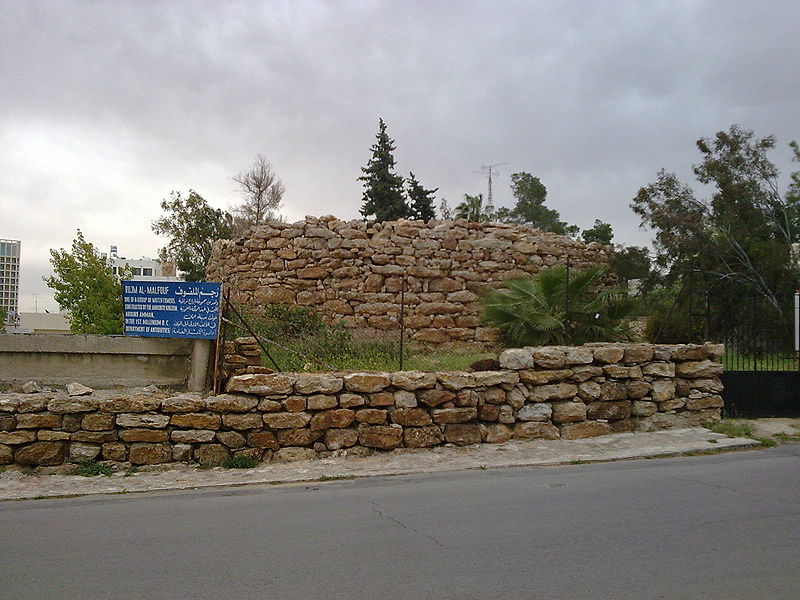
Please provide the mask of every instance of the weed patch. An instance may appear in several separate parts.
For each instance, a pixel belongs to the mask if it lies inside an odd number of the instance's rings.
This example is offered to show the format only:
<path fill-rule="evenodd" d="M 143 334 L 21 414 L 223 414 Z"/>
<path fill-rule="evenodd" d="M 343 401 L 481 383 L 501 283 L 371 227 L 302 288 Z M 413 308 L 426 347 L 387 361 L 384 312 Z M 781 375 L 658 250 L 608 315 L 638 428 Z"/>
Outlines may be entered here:
<path fill-rule="evenodd" d="M 719 422 L 717 422 L 704 424 L 704 427 L 716 433 L 720 433 L 732 438 L 738 437 L 753 438 L 753 427 L 748 423 L 730 419 L 725 419 Z"/>
<path fill-rule="evenodd" d="M 90 459 L 87 459 L 80 462 L 73 474 L 86 477 L 92 477 L 101 475 L 108 476 L 112 475 L 112 469 L 108 465 L 100 463 Z"/>
<path fill-rule="evenodd" d="M 258 461 L 246 455 L 239 455 L 227 458 L 222 463 L 221 467 L 228 469 L 250 469 L 255 467 L 258 465 Z"/>

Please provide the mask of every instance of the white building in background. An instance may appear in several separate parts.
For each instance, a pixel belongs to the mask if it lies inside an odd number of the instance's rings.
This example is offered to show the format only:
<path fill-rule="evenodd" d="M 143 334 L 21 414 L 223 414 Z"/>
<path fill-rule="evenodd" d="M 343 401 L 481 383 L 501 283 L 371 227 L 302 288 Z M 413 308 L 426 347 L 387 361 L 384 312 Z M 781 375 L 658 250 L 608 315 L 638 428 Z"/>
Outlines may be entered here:
<path fill-rule="evenodd" d="M 177 276 L 176 268 L 174 263 L 167 261 L 163 261 L 146 257 L 142 257 L 138 259 L 130 259 L 118 256 L 118 249 L 116 245 L 110 246 L 110 254 L 108 257 L 112 265 L 113 274 L 120 274 L 127 266 L 133 272 L 133 280 L 160 281 L 181 281 L 182 279 Z"/>
<path fill-rule="evenodd" d="M 20 258 L 21 242 L 18 240 L 0 239 L 0 304 L 7 312 L 7 322 L 0 325 L 15 325 L 19 318 L 19 292 Z"/>

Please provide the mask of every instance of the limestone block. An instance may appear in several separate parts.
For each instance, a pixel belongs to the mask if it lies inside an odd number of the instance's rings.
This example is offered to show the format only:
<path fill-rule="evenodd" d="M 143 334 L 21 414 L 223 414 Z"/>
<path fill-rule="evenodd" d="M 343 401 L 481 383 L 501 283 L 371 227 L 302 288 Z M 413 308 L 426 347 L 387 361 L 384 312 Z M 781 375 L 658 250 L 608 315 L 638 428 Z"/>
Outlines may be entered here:
<path fill-rule="evenodd" d="M 514 408 L 507 404 L 503 404 L 499 406 L 498 420 L 500 423 L 511 424 L 515 423 Z"/>
<path fill-rule="evenodd" d="M 226 391 L 231 392 L 239 392 L 248 394 L 267 395 L 288 394 L 292 392 L 295 380 L 296 378 L 281 374 L 247 374 L 243 375 L 238 375 L 230 378 L 226 385 Z"/>
<path fill-rule="evenodd" d="M 324 442 L 329 451 L 337 450 L 354 446 L 358 440 L 358 434 L 357 430 L 348 428 L 349 429 L 329 429 L 325 431 L 324 438 Z"/>
<path fill-rule="evenodd" d="M 506 400 L 506 391 L 501 388 L 491 388 L 478 392 L 479 398 L 479 403 L 496 404 L 503 404 Z"/>
<path fill-rule="evenodd" d="M 4 412 L 8 413 L 17 412 L 18 408 L 20 404 L 21 400 L 18 396 L 14 395 L 8 395 L 0 394 L 0 412 Z M 45 405 L 41 407 L 35 410 L 44 410 L 47 406 L 46 402 Z"/>
<path fill-rule="evenodd" d="M 68 432 L 64 431 L 59 431 L 41 430 L 36 433 L 36 439 L 39 441 L 65 441 L 70 439 L 72 434 Z"/>
<path fill-rule="evenodd" d="M 19 429 L 56 429 L 61 426 L 62 416 L 60 415 L 48 413 L 25 413 L 23 414 L 18 414 L 16 418 L 17 423 L 16 426 Z"/>
<path fill-rule="evenodd" d="M 110 460 L 120 462 L 127 461 L 127 448 L 124 443 L 116 442 L 108 442 L 101 445 L 101 455 L 104 460 Z M 173 460 L 179 460 L 174 458 L 174 453 L 173 456 Z"/>
<path fill-rule="evenodd" d="M 282 429 L 277 432 L 277 440 L 280 445 L 285 447 L 288 446 L 293 447 L 310 446 L 324 435 L 322 431 L 314 431 L 304 428 L 299 429 Z"/>
<path fill-rule="evenodd" d="M 652 384 L 642 380 L 632 380 L 625 385 L 627 397 L 631 399 L 637 399 L 645 397 L 652 392 L 653 388 Z"/>
<path fill-rule="evenodd" d="M 207 405 L 209 410 L 222 413 L 247 412 L 255 409 L 259 402 L 259 398 L 255 396 L 232 394 L 223 394 L 207 398 Z"/>
<path fill-rule="evenodd" d="M 444 439 L 442 431 L 436 426 L 426 426 L 422 427 L 406 427 L 403 431 L 403 436 L 406 447 L 415 448 L 432 447 L 443 443 Z"/>
<path fill-rule="evenodd" d="M 510 440 L 512 436 L 512 429 L 506 425 L 498 423 L 493 423 L 486 426 L 482 431 L 483 441 L 489 443 L 504 443 Z"/>
<path fill-rule="evenodd" d="M 578 397 L 585 401 L 598 400 L 601 395 L 601 385 L 593 381 L 588 381 L 578 384 Z"/>
<path fill-rule="evenodd" d="M 101 452 L 101 446 L 99 445 L 77 442 L 73 442 L 69 444 L 68 458 L 68 462 L 75 463 L 79 463 L 85 460 L 95 460 Z"/>
<path fill-rule="evenodd" d="M 230 457 L 230 453 L 227 447 L 221 444 L 214 443 L 202 444 L 194 450 L 194 458 L 199 464 L 207 466 L 221 466 L 224 461 Z M 132 447 L 131 452 L 134 452 Z"/>
<path fill-rule="evenodd" d="M 161 429 L 166 427 L 169 423 L 170 419 L 169 415 L 138 413 L 122 413 L 116 415 L 116 422 L 117 426 L 127 428 L 142 428 Z"/>
<path fill-rule="evenodd" d="M 387 450 L 398 447 L 402 444 L 403 436 L 403 428 L 397 424 L 389 425 L 373 425 L 361 424 L 358 428 L 359 444 L 363 446 Z"/>
<path fill-rule="evenodd" d="M 628 378 L 629 379 L 641 379 L 642 375 L 642 369 L 638 366 L 607 365 L 603 367 L 604 373 L 607 377 L 622 379 Z"/>
<path fill-rule="evenodd" d="M 518 388 L 522 387 L 518 385 L 518 386 L 511 390 L 506 393 L 506 403 L 516 409 L 522 408 L 525 403 L 527 398 L 524 392 Z"/>
<path fill-rule="evenodd" d="M 554 400 L 564 400 L 571 399 L 577 396 L 578 392 L 578 388 L 575 384 L 569 383 L 558 383 L 556 384 L 542 385 L 534 387 L 531 391 L 530 399 L 535 402 L 542 402 Z"/>
<path fill-rule="evenodd" d="M 355 420 L 355 413 L 352 409 L 338 409 L 323 411 L 315 414 L 310 421 L 310 428 L 313 430 L 320 430 L 336 428 L 344 428 L 350 425 Z"/>
<path fill-rule="evenodd" d="M 47 407 L 48 411 L 52 413 L 63 414 L 71 413 L 92 412 L 98 409 L 98 400 L 89 396 L 79 397 L 59 396 L 49 401 Z"/>
<path fill-rule="evenodd" d="M 654 351 L 652 345 L 646 344 L 626 344 L 624 347 L 624 351 L 623 362 L 627 364 L 638 364 L 648 362 L 652 360 Z"/>
<path fill-rule="evenodd" d="M 477 408 L 473 407 L 465 407 L 463 408 L 456 408 L 434 409 L 432 412 L 433 421 L 438 424 L 463 423 L 473 420 L 477 418 Z"/>
<path fill-rule="evenodd" d="M 0 415 L 0 432 L 5 432 L 10 431 L 16 429 L 16 418 L 13 414 L 4 413 Z"/>
<path fill-rule="evenodd" d="M 661 402 L 675 398 L 675 384 L 673 380 L 667 379 L 660 379 L 652 381 L 652 397 L 655 402 Z"/>
<path fill-rule="evenodd" d="M 532 348 L 532 353 L 536 366 L 543 369 L 562 369 L 566 364 L 566 355 L 564 351 L 557 348 L 549 347 Z"/>
<path fill-rule="evenodd" d="M 37 412 L 42 412 L 47 410 L 47 405 L 52 398 L 55 397 L 55 394 L 47 394 L 43 393 L 21 398 L 17 407 L 16 412 L 22 413 Z"/>
<path fill-rule="evenodd" d="M 686 410 L 694 411 L 711 408 L 721 408 L 723 405 L 723 400 L 721 396 L 717 395 L 711 395 L 700 398 L 689 398 L 686 402 Z"/>
<path fill-rule="evenodd" d="M 328 395 L 317 394 L 306 397 L 306 405 L 309 410 L 323 410 L 338 407 L 338 398 L 334 395 Z"/>
<path fill-rule="evenodd" d="M 178 443 L 190 444 L 191 443 L 207 443 L 213 441 L 215 438 L 215 431 L 211 430 L 175 430 L 170 435 L 172 441 Z"/>
<path fill-rule="evenodd" d="M 87 414 L 82 418 L 81 425 L 82 429 L 90 431 L 100 431 L 113 429 L 115 420 L 115 416 L 110 413 L 104 413 L 93 413 Z"/>
<path fill-rule="evenodd" d="M 297 380 L 295 384 L 295 389 L 298 393 L 305 394 L 335 394 L 343 389 L 343 382 L 341 378 L 332 375 L 322 374 L 302 374 L 297 376 Z"/>
<path fill-rule="evenodd" d="M 433 388 L 436 384 L 436 374 L 419 371 L 403 371 L 392 373 L 390 377 L 392 385 L 402 390 L 412 391 L 422 389 L 428 389 Z"/>
<path fill-rule="evenodd" d="M 344 385 L 345 389 L 352 392 L 361 392 L 372 393 L 382 391 L 390 385 L 390 379 L 386 374 L 368 373 L 354 373 L 343 376 Z"/>
<path fill-rule="evenodd" d="M 93 388 L 88 387 L 77 382 L 74 382 L 67 384 L 66 389 L 68 396 L 81 396 L 88 395 L 94 392 Z"/>
<path fill-rule="evenodd" d="M 534 365 L 533 357 L 530 351 L 525 349 L 508 349 L 501 353 L 499 357 L 500 366 L 504 369 L 520 370 L 523 369 L 532 369 Z"/>
<path fill-rule="evenodd" d="M 476 386 L 476 381 L 473 374 L 466 372 L 451 371 L 447 372 L 441 372 L 436 374 L 436 377 L 439 383 L 445 388 L 450 390 L 457 391 L 467 388 L 471 388 Z"/>
<path fill-rule="evenodd" d="M 432 407 L 438 406 L 447 402 L 451 402 L 456 398 L 456 394 L 448 390 L 427 390 L 419 393 L 418 398 L 419 402 L 427 406 Z"/>
<path fill-rule="evenodd" d="M 594 421 L 586 421 L 586 422 L 566 424 L 560 427 L 561 437 L 564 439 L 577 439 L 600 436 L 615 432 L 609 423 L 602 423 Z"/>
<path fill-rule="evenodd" d="M 356 421 L 360 423 L 365 423 L 377 425 L 387 423 L 388 411 L 384 409 L 367 408 L 356 411 L 355 416 Z"/>
<path fill-rule="evenodd" d="M 379 406 L 384 407 L 393 406 L 395 398 L 394 394 L 390 392 L 379 392 L 377 393 L 369 394 L 369 398 L 368 403 L 371 406 Z"/>
<path fill-rule="evenodd" d="M 582 421 L 586 419 L 587 411 L 587 406 L 582 402 L 560 401 L 552 403 L 552 421 L 557 424 Z"/>
<path fill-rule="evenodd" d="M 620 400 L 627 399 L 627 388 L 625 384 L 620 382 L 605 382 L 601 384 L 601 394 L 600 398 L 605 401 Z"/>
<path fill-rule="evenodd" d="M 516 423 L 513 432 L 513 438 L 519 440 L 542 439 L 556 439 L 560 437 L 560 432 L 557 427 L 549 423 L 529 422 Z"/>
<path fill-rule="evenodd" d="M 57 465 L 63 463 L 65 455 L 65 442 L 35 442 L 30 444 L 21 446 L 15 450 L 14 461 L 19 464 L 37 466 L 48 466 Z"/>
<path fill-rule="evenodd" d="M 481 430 L 479 424 L 465 424 L 449 424 L 445 426 L 444 435 L 445 441 L 456 445 L 463 446 L 480 443 L 482 440 Z"/>
<path fill-rule="evenodd" d="M 136 394 L 137 395 L 110 397 L 99 400 L 99 407 L 102 412 L 111 413 L 139 413 L 156 411 L 160 409 L 162 405 L 162 399 L 148 395 Z M 78 411 L 69 411 L 72 412 L 80 412 Z"/>
<path fill-rule="evenodd" d="M 576 382 L 584 382 L 594 378 L 603 377 L 604 373 L 602 367 L 594 365 L 579 365 L 572 368 L 573 373 L 570 379 Z"/>
<path fill-rule="evenodd" d="M 615 420 L 626 419 L 631 416 L 632 407 L 630 402 L 625 400 L 623 401 L 602 401 L 589 403 L 587 410 L 587 418 L 592 419 Z"/>
<path fill-rule="evenodd" d="M 696 390 L 701 392 L 719 394 L 723 391 L 724 387 L 720 379 L 695 379 L 690 381 L 690 386 L 692 390 Z"/>
<path fill-rule="evenodd" d="M 632 403 L 631 414 L 635 416 L 646 417 L 651 415 L 658 411 L 658 406 L 655 402 L 642 400 L 634 400 Z"/>
<path fill-rule="evenodd" d="M 70 437 L 71 441 L 94 443 L 100 444 L 101 443 L 116 441 L 118 436 L 117 431 L 112 430 L 110 431 L 78 431 L 71 434 Z"/>
<path fill-rule="evenodd" d="M 709 358 L 707 346 L 697 345 L 685 345 L 681 344 L 674 347 L 670 358 L 675 361 L 684 361 L 688 360 L 693 361 L 701 361 Z"/>
<path fill-rule="evenodd" d="M 213 413 L 182 413 L 174 414 L 170 419 L 170 424 L 176 427 L 195 429 L 208 429 L 215 430 L 219 428 L 221 423 L 221 416 Z"/>
<path fill-rule="evenodd" d="M 477 386 L 496 386 L 504 384 L 515 385 L 520 382 L 519 374 L 514 371 L 478 371 L 473 374 Z"/>
<path fill-rule="evenodd" d="M 399 390 L 394 393 L 394 405 L 400 408 L 413 408 L 418 405 L 416 395 L 412 392 L 407 391 L 403 390 Z"/>
<path fill-rule="evenodd" d="M 128 461 L 135 465 L 154 464 L 169 462 L 172 460 L 172 448 L 170 444 L 166 443 L 135 443 L 130 446 L 128 457 Z"/>
<path fill-rule="evenodd" d="M 478 409 L 478 419 L 485 421 L 497 421 L 499 417 L 500 411 L 500 406 L 495 404 L 482 404 L 477 407 Z"/>
<path fill-rule="evenodd" d="M 343 408 L 351 408 L 366 405 L 366 400 L 363 396 L 356 394 L 346 393 L 339 396 L 339 406 Z M 397 393 L 395 393 L 395 403 L 397 400 Z M 415 402 L 416 400 L 414 396 Z"/>
<path fill-rule="evenodd" d="M 540 385 L 555 382 L 563 381 L 573 376 L 574 372 L 572 369 L 558 369 L 556 370 L 545 370 L 541 371 L 527 370 L 523 370 L 519 371 L 520 382 L 527 383 L 533 385 Z"/>
<path fill-rule="evenodd" d="M 260 429 L 264 422 L 261 414 L 255 413 L 247 413 L 245 414 L 237 413 L 227 414 L 222 415 L 222 423 L 227 428 L 237 430 L 241 430 Z"/>
<path fill-rule="evenodd" d="M 676 376 L 684 378 L 705 378 L 716 377 L 722 374 L 723 369 L 721 364 L 711 360 L 705 360 L 701 361 L 691 361 L 681 362 L 676 364 Z"/>
<path fill-rule="evenodd" d="M 658 403 L 658 410 L 664 412 L 674 411 L 686 407 L 686 399 L 682 398 L 673 398 Z"/>
<path fill-rule="evenodd" d="M 169 432 L 165 430 L 139 429 L 128 429 L 119 432 L 119 437 L 122 441 L 130 443 L 135 442 L 147 443 L 166 442 L 169 438 Z"/>
<path fill-rule="evenodd" d="M 425 409 L 417 408 L 399 408 L 391 411 L 390 416 L 393 423 L 403 426 L 423 426 L 430 425 L 432 421 L 431 417 Z"/>
<path fill-rule="evenodd" d="M 206 409 L 206 402 L 199 394 L 186 393 L 170 397 L 161 401 L 161 411 L 165 413 L 190 413 L 202 411 Z"/>
<path fill-rule="evenodd" d="M 661 377 L 666 377 L 670 378 L 675 377 L 675 364 L 670 362 L 652 362 L 642 366 L 642 372 L 644 376 Z"/>
<path fill-rule="evenodd" d="M 247 442 L 248 446 L 264 449 L 278 450 L 279 446 L 277 439 L 274 433 L 269 431 L 265 431 L 251 431 L 247 433 Z"/>
<path fill-rule="evenodd" d="M 603 364 L 615 364 L 621 362 L 624 356 L 624 348 L 617 346 L 600 346 L 593 349 L 594 359 L 597 362 Z"/>
<path fill-rule="evenodd" d="M 10 464 L 13 463 L 14 458 L 13 457 L 14 454 L 13 449 L 11 446 L 0 444 L 0 465 Z"/>
<path fill-rule="evenodd" d="M 311 421 L 311 414 L 304 412 L 282 412 L 280 413 L 269 413 L 263 415 L 264 424 L 268 427 L 274 429 L 299 428 L 304 427 Z"/>
<path fill-rule="evenodd" d="M 584 365 L 592 363 L 594 358 L 593 352 L 591 348 L 583 347 L 569 347 L 565 349 L 566 365 Z"/>
<path fill-rule="evenodd" d="M 517 411 L 516 419 L 520 421 L 538 421 L 542 422 L 550 420 L 552 413 L 552 409 L 550 405 L 546 403 L 536 403 L 534 404 L 529 404 L 524 406 Z"/>

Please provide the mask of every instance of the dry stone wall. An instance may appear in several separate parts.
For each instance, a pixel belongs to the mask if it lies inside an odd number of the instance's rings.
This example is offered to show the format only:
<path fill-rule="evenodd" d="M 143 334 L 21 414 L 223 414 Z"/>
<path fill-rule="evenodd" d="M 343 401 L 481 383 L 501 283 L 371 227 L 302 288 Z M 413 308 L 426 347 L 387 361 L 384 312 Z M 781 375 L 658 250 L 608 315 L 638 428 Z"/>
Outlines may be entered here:
<path fill-rule="evenodd" d="M 428 344 L 486 344 L 495 340 L 497 331 L 481 326 L 478 292 L 488 285 L 497 285 L 505 279 L 534 274 L 544 267 L 568 261 L 575 269 L 607 262 L 607 248 L 520 226 L 495 223 L 469 223 L 464 220 L 423 222 L 403 220 L 389 222 L 341 221 L 329 215 L 292 224 L 275 222 L 252 228 L 245 237 L 234 241 L 221 240 L 215 244 L 207 270 L 208 280 L 225 282 L 232 292 L 232 300 L 255 308 L 268 302 L 282 302 L 317 307 L 330 319 L 343 321 L 348 327 L 372 334 L 399 329 L 400 294 L 405 276 L 405 326 L 411 339 Z"/>
<path fill-rule="evenodd" d="M 430 447 L 448 443 L 462 445 L 536 439 L 583 438 L 616 432 L 643 431 L 698 425 L 719 419 L 722 405 L 721 364 L 715 361 L 724 351 L 721 345 L 590 344 L 579 347 L 546 347 L 505 350 L 499 357 L 499 371 L 445 372 L 244 374 L 230 378 L 225 394 L 205 397 L 195 394 L 170 395 L 153 388 L 124 392 L 110 391 L 96 392 L 76 385 L 65 393 L 44 392 L 0 394 L 0 464 L 49 465 L 92 459 L 147 464 L 181 461 L 217 464 L 236 454 L 264 461 L 281 461 L 377 450 Z"/>

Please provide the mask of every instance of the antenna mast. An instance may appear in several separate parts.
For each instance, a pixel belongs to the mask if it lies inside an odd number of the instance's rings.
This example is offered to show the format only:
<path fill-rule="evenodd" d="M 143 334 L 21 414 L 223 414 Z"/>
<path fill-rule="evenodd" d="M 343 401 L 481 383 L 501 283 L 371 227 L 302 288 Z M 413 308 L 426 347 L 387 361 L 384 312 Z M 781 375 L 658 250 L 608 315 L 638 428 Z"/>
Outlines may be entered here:
<path fill-rule="evenodd" d="M 493 176 L 498 174 L 496 167 L 508 164 L 507 162 L 503 162 L 490 165 L 481 165 L 481 171 L 488 179 L 488 188 L 486 209 L 489 214 L 494 213 L 493 196 L 493 191 L 492 184 Z"/>

